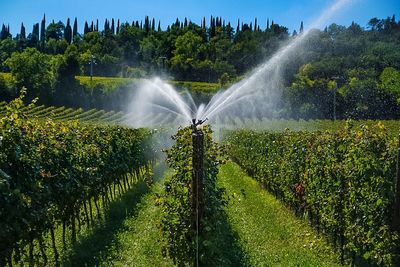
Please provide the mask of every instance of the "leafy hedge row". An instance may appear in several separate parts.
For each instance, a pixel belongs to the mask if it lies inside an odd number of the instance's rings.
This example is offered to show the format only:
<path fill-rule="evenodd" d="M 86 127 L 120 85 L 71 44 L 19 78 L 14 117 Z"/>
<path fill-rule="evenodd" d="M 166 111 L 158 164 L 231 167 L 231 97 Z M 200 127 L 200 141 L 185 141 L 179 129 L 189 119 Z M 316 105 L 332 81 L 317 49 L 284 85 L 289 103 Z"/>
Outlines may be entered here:
<path fill-rule="evenodd" d="M 298 132 L 286 131 L 282 133 L 260 133 L 247 130 L 232 132 L 226 137 L 230 156 L 235 160 L 257 180 L 300 214 L 307 215 L 313 225 L 329 236 L 338 249 L 342 252 L 342 261 L 351 261 L 356 264 L 364 265 L 368 263 L 387 266 L 394 265 L 398 258 L 397 234 L 391 229 L 394 199 L 394 180 L 396 176 L 397 139 L 390 137 L 381 123 L 372 128 L 365 126 L 353 128 L 348 124 L 343 130 L 336 132 Z"/>
<path fill-rule="evenodd" d="M 201 228 L 199 232 L 198 243 L 196 241 L 196 230 L 194 226 L 194 219 L 195 211 L 193 210 L 192 161 L 193 154 L 192 139 L 192 131 L 190 127 L 179 129 L 177 134 L 173 138 L 176 142 L 174 146 L 167 152 L 167 161 L 170 167 L 174 170 L 174 174 L 165 181 L 165 192 L 161 197 L 160 201 L 163 208 L 163 215 L 161 226 L 164 238 L 168 244 L 164 251 L 180 266 L 192 265 L 196 260 L 196 251 L 198 246 L 199 265 L 209 266 L 218 265 L 218 256 L 214 257 L 210 251 L 216 251 L 220 245 L 211 241 L 216 230 L 219 217 L 222 216 L 223 206 L 226 204 L 222 197 L 224 190 L 216 186 L 216 180 L 222 152 L 220 147 L 212 140 L 212 131 L 208 126 L 204 126 L 199 131 L 203 133 L 204 137 L 203 178 L 203 187 L 201 191 L 204 192 L 204 199 L 199 201 L 204 208 L 201 223 Z"/>
<path fill-rule="evenodd" d="M 35 257 L 33 256 L 34 243 L 39 243 L 43 258 L 41 262 L 45 265 L 47 260 L 43 244 L 45 236 L 50 233 L 56 264 L 58 255 L 54 235 L 54 228 L 63 225 L 63 242 L 65 246 L 65 228 L 69 227 L 72 231 L 72 242 L 76 241 L 76 222 L 80 223 L 84 213 L 87 220 L 89 216 L 87 206 L 90 205 L 90 217 L 92 217 L 92 204 L 95 204 L 98 214 L 101 199 L 103 206 L 108 204 L 113 185 L 115 198 L 115 186 L 121 190 L 128 187 L 135 182 L 127 176 L 133 173 L 139 178 L 141 169 L 145 168 L 149 162 L 145 154 L 152 149 L 147 141 L 150 135 L 149 131 L 141 129 L 135 130 L 118 127 L 80 125 L 76 121 L 59 123 L 25 118 L 21 110 L 23 104 L 21 97 L 10 103 L 7 107 L 7 116 L 0 119 L 0 261 L 0 266 L 20 261 L 22 256 L 24 261 L 29 260 L 32 266 Z M 24 247 L 28 247 L 28 256 L 23 256 Z"/>

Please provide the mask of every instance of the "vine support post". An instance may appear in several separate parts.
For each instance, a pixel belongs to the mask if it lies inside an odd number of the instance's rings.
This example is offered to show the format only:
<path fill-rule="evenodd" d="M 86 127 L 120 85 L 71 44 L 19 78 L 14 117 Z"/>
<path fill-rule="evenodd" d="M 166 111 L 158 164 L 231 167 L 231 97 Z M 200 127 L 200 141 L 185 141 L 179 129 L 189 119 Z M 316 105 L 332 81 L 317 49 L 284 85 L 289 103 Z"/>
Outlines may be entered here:
<path fill-rule="evenodd" d="M 400 233 L 400 134 L 399 137 L 399 141 L 397 151 L 396 173 L 396 175 L 394 183 L 395 197 L 394 204 L 393 217 L 393 221 L 392 225 L 395 231 L 399 231 Z"/>
<path fill-rule="evenodd" d="M 198 238 L 201 231 L 201 221 L 203 216 L 204 206 L 203 178 L 203 172 L 204 142 L 204 136 L 201 131 L 197 130 L 197 125 L 202 122 L 200 120 L 196 125 L 195 120 L 193 124 L 192 141 L 192 145 L 193 149 L 192 154 L 192 191 L 192 201 L 193 221 L 193 225 L 196 232 L 196 251 L 195 266 L 199 266 L 199 253 Z"/>

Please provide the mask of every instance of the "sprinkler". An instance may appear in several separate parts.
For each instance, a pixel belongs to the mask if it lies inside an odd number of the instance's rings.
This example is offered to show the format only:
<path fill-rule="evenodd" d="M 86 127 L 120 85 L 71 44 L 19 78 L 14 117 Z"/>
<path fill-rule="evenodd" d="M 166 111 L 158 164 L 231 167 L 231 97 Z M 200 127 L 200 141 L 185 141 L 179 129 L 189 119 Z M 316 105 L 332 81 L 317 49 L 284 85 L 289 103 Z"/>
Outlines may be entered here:
<path fill-rule="evenodd" d="M 191 125 L 193 133 L 196 133 L 197 131 L 197 126 L 198 126 L 204 123 L 204 122 L 208 120 L 207 118 L 203 120 L 197 120 L 197 123 L 195 117 L 193 120 L 192 118 L 192 125 Z"/>

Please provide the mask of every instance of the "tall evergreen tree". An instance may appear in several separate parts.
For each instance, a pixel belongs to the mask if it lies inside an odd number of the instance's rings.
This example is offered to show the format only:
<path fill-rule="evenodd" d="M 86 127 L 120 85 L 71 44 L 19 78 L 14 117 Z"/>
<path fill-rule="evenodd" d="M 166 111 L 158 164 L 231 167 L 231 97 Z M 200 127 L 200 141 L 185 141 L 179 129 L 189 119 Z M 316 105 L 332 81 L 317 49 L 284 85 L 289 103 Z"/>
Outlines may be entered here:
<path fill-rule="evenodd" d="M 3 40 L 7 38 L 7 34 L 8 35 L 6 26 L 3 24 L 2 27 L 0 34 L 0 39 Z"/>
<path fill-rule="evenodd" d="M 31 36 L 31 40 L 33 44 L 37 45 L 37 44 L 39 41 L 39 23 L 37 23 L 33 25 L 32 35 Z"/>
<path fill-rule="evenodd" d="M 184 27 L 186 28 L 188 26 L 188 22 L 186 16 L 184 22 Z"/>
<path fill-rule="evenodd" d="M 160 19 L 158 23 L 158 27 L 157 31 L 160 32 L 161 32 Z"/>
<path fill-rule="evenodd" d="M 254 26 L 254 30 L 257 31 L 258 29 L 257 22 L 257 18 L 255 18 Z"/>
<path fill-rule="evenodd" d="M 96 19 L 96 27 L 95 31 L 98 32 L 99 30 L 99 21 L 100 20 Z"/>
<path fill-rule="evenodd" d="M 104 27 L 104 31 L 106 34 L 109 30 L 109 28 L 108 19 L 105 19 Z"/>
<path fill-rule="evenodd" d="M 144 26 L 144 30 L 147 32 L 149 32 L 150 31 L 149 18 L 147 15 L 145 18 Z"/>
<path fill-rule="evenodd" d="M 205 17 L 203 17 L 202 28 L 205 29 L 206 29 L 206 21 Z"/>
<path fill-rule="evenodd" d="M 151 28 L 154 33 L 155 29 L 155 20 L 153 17 L 152 21 L 152 25 Z"/>
<path fill-rule="evenodd" d="M 303 21 L 301 21 L 299 32 L 300 34 L 303 33 Z"/>
<path fill-rule="evenodd" d="M 120 30 L 120 20 L 118 19 L 117 23 L 116 34 L 119 34 Z"/>
<path fill-rule="evenodd" d="M 270 26 L 269 25 L 269 19 L 268 17 L 267 22 L 266 30 L 269 30 Z"/>
<path fill-rule="evenodd" d="M 85 21 L 84 30 L 84 34 L 88 34 L 86 33 L 90 32 L 89 27 L 87 21 Z"/>
<path fill-rule="evenodd" d="M 72 40 L 72 29 L 70 25 L 70 20 L 68 17 L 67 22 L 64 32 L 64 36 L 65 40 L 69 43 L 67 44 L 71 44 Z"/>
<path fill-rule="evenodd" d="M 76 16 L 74 21 L 73 28 L 73 36 L 74 38 L 77 34 L 78 36 L 78 30 L 77 19 Z"/>
<path fill-rule="evenodd" d="M 238 19 L 237 27 L 236 32 L 236 34 L 238 34 L 240 30 L 240 20 Z"/>
<path fill-rule="evenodd" d="M 41 22 L 40 35 L 40 40 L 42 44 L 43 47 L 45 42 L 46 36 L 45 36 L 46 34 L 46 24 L 45 13 Z"/>
<path fill-rule="evenodd" d="M 115 34 L 115 25 L 114 18 L 112 18 L 111 25 L 111 33 L 114 34 Z"/>
<path fill-rule="evenodd" d="M 232 39 L 233 35 L 232 29 L 233 30 L 229 21 L 228 24 L 226 28 L 226 33 L 229 39 Z"/>
<path fill-rule="evenodd" d="M 26 30 L 23 23 L 21 25 L 20 35 L 20 39 L 26 39 Z"/>

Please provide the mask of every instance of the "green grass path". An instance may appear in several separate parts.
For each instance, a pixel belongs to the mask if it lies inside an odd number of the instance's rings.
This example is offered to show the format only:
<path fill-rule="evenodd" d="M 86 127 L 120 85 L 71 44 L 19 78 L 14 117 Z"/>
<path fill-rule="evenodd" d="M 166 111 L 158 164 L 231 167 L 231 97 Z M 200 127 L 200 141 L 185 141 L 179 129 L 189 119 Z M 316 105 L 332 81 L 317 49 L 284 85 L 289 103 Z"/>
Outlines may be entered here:
<path fill-rule="evenodd" d="M 337 255 L 326 243 L 323 238 L 318 237 L 316 233 L 308 226 L 306 222 L 295 217 L 291 211 L 279 202 L 276 198 L 260 187 L 258 183 L 243 172 L 238 165 L 229 162 L 221 167 L 218 179 L 218 184 L 226 188 L 226 192 L 229 196 L 230 200 L 226 210 L 229 222 L 233 231 L 237 233 L 241 245 L 250 266 L 339 266 L 337 259 Z"/>
<path fill-rule="evenodd" d="M 163 256 L 162 251 L 163 244 L 161 240 L 161 232 L 157 225 L 160 222 L 162 213 L 160 206 L 155 205 L 156 194 L 160 194 L 163 189 L 164 174 L 165 166 L 158 165 L 155 170 L 155 183 L 151 186 L 149 191 L 141 198 L 140 203 L 136 204 L 139 212 L 134 216 L 126 217 L 122 224 L 122 226 L 114 235 L 114 240 L 100 261 L 100 266 L 174 266 L 172 260 Z"/>
<path fill-rule="evenodd" d="M 221 263 L 230 263 L 226 266 L 239 266 L 243 265 L 256 266 L 339 266 L 336 260 L 337 256 L 327 244 L 302 220 L 295 217 L 291 211 L 258 185 L 256 181 L 249 177 L 235 163 L 229 162 L 225 165 L 221 166 L 217 184 L 226 188 L 226 193 L 230 200 L 226 210 L 225 226 L 223 233 L 233 238 L 228 242 L 237 244 L 238 248 L 230 244 L 220 244 L 222 250 L 231 250 L 218 254 L 227 259 L 220 259 Z M 160 229 L 156 225 L 161 221 L 162 211 L 160 206 L 155 205 L 155 195 L 163 190 L 163 176 L 168 175 L 164 173 L 164 167 L 158 166 L 155 170 L 155 182 L 149 189 L 146 185 L 141 185 L 124 195 L 122 200 L 112 208 L 111 221 L 103 228 L 89 237 L 76 248 L 77 253 L 64 265 L 99 266 L 174 266 L 172 260 L 163 256 L 161 251 L 163 246 Z M 238 254 L 235 259 L 231 253 Z"/>

